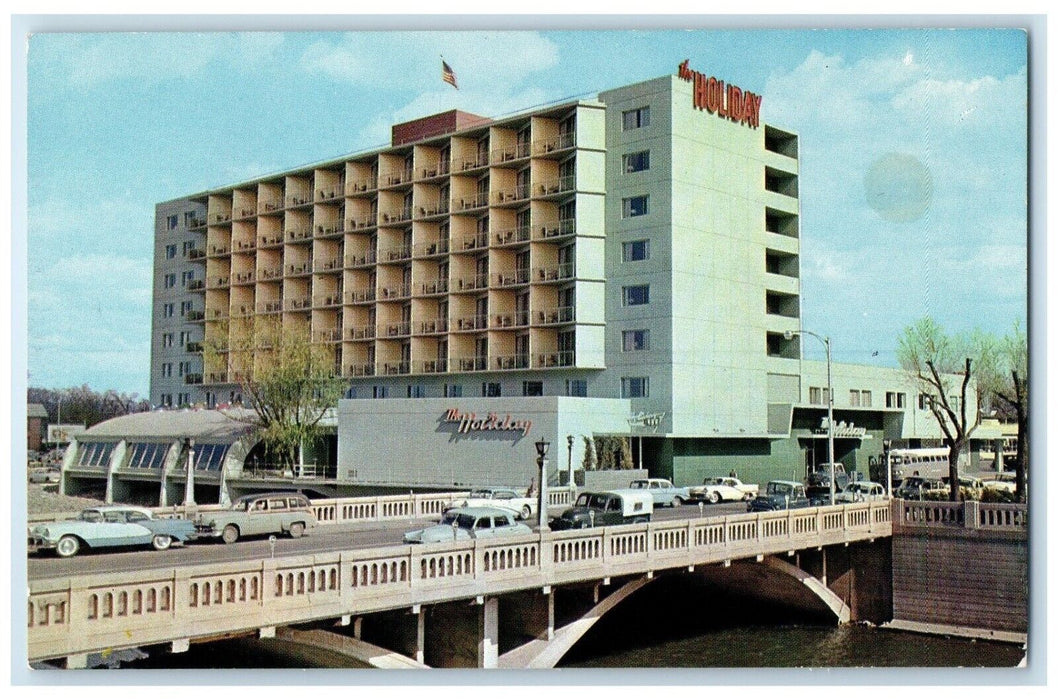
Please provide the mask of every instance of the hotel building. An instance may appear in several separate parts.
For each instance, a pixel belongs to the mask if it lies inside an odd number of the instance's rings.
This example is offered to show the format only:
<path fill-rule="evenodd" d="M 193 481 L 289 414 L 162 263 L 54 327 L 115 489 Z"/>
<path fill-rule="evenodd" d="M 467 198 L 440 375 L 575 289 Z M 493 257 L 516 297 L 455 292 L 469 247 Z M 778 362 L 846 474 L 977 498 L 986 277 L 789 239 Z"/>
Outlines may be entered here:
<path fill-rule="evenodd" d="M 806 463 L 826 462 L 826 364 L 802 359 L 800 325 L 799 141 L 794 132 L 763 122 L 761 97 L 691 70 L 685 62 L 676 74 L 603 92 L 595 99 L 569 102 L 495 120 L 453 111 L 394 126 L 390 146 L 157 204 L 150 397 L 159 406 L 215 405 L 237 402 L 242 378 L 270 359 L 266 344 L 251 352 L 253 328 L 268 320 L 323 346 L 350 387 L 337 412 L 337 447 L 331 450 L 338 483 L 436 485 L 529 480 L 539 431 L 555 446 L 556 469 L 581 465 L 584 435 L 631 435 L 636 464 L 684 485 L 734 469 L 747 481 L 803 475 Z M 901 370 L 834 364 L 838 459 L 863 472 L 885 437 L 913 445 L 941 437 L 937 426 Z M 455 421 L 454 417 L 498 415 L 493 424 Z M 519 420 L 532 422 L 532 432 L 501 428 Z"/>

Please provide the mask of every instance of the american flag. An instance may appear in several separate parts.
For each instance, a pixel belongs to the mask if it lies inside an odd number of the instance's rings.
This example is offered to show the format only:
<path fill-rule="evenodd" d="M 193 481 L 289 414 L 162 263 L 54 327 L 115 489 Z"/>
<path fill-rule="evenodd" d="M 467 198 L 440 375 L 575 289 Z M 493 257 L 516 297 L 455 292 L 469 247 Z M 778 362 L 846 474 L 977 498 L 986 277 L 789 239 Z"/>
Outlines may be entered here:
<path fill-rule="evenodd" d="M 458 87 L 455 73 L 447 63 L 442 59 L 442 80 L 447 83 L 458 89 Z"/>

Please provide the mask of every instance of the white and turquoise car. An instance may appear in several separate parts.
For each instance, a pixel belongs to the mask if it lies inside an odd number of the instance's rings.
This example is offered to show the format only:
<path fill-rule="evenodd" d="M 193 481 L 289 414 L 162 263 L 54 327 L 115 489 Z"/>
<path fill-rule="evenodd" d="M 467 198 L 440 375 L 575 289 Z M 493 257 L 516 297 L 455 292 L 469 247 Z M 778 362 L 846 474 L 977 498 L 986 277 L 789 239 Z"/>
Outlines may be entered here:
<path fill-rule="evenodd" d="M 667 506 L 678 507 L 691 500 L 688 487 L 676 487 L 668 479 L 650 478 L 648 479 L 638 479 L 630 482 L 628 489 L 644 490 L 652 496 L 654 506 Z"/>
<path fill-rule="evenodd" d="M 515 514 L 505 509 L 486 507 L 454 508 L 446 512 L 439 524 L 422 529 L 406 532 L 403 537 L 404 544 L 424 544 L 531 534 L 532 530 L 524 524 L 515 522 Z"/>
<path fill-rule="evenodd" d="M 82 511 L 77 519 L 33 526 L 29 529 L 28 538 L 29 551 L 54 550 L 61 557 L 72 557 L 85 548 L 94 549 L 116 547 L 149 545 L 158 550 L 166 550 L 175 542 L 185 542 L 195 536 L 195 525 L 189 520 L 179 518 L 169 519 L 157 519 L 149 509 L 132 506 L 101 506 Z"/>

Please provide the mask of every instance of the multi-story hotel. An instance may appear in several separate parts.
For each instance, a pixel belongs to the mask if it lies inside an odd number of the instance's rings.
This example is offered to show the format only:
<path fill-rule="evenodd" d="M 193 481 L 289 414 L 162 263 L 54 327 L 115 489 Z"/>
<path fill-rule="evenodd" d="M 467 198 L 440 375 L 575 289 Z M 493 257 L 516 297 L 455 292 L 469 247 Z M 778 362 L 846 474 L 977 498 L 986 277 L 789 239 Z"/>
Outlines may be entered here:
<path fill-rule="evenodd" d="M 604 92 L 596 97 L 493 120 L 454 110 L 392 127 L 392 146 L 173 200 L 157 205 L 150 397 L 157 405 L 215 405 L 238 401 L 241 379 L 270 357 L 266 344 L 244 353 L 261 322 L 276 323 L 323 346 L 350 387 L 338 411 L 337 477 L 355 483 L 417 483 L 441 486 L 483 479 L 501 482 L 512 459 L 531 472 L 537 431 L 563 447 L 559 466 L 581 464 L 583 435 L 633 435 L 635 462 L 684 484 L 732 468 L 751 478 L 802 475 L 805 463 L 826 461 L 819 420 L 826 414 L 826 364 L 801 360 L 800 309 L 799 143 L 796 134 L 761 121 L 762 97 L 694 71 L 685 62 L 676 74 Z M 866 454 L 881 453 L 881 437 L 912 441 L 939 437 L 937 426 L 902 371 L 835 364 L 834 385 L 839 459 L 866 470 Z M 493 424 L 459 419 L 498 413 Z M 578 437 L 566 455 L 568 435 Z"/>

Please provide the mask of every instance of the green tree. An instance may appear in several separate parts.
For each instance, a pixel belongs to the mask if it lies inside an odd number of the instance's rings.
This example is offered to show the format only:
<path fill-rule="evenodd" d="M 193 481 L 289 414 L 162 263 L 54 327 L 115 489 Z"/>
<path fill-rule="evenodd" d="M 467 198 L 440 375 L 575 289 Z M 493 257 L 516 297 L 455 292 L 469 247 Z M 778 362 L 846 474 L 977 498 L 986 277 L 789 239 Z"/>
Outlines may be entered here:
<path fill-rule="evenodd" d="M 944 442 L 949 448 L 949 480 L 951 501 L 959 501 L 958 463 L 959 457 L 981 420 L 981 412 L 976 410 L 968 415 L 968 400 L 971 396 L 972 374 L 975 358 L 983 358 L 982 364 L 987 365 L 993 361 L 989 347 L 978 340 L 950 336 L 931 318 L 925 317 L 905 328 L 900 338 L 897 353 L 900 364 L 915 382 L 919 392 L 927 397 L 927 405 L 944 435 Z"/>
<path fill-rule="evenodd" d="M 318 441 L 323 433 L 320 423 L 329 410 L 335 408 L 345 389 L 345 382 L 337 372 L 333 356 L 325 346 L 310 343 L 306 329 L 285 327 L 278 322 L 258 317 L 237 331 L 239 338 L 223 339 L 231 355 L 230 361 L 242 390 L 245 405 L 255 412 L 254 425 L 256 434 L 270 453 L 278 457 L 288 469 L 300 464 L 303 449 Z"/>
<path fill-rule="evenodd" d="M 1029 449 L 1028 416 L 1028 349 L 1027 336 L 1019 321 L 1015 322 L 1011 333 L 999 340 L 991 336 L 984 337 L 981 344 L 987 344 L 989 360 L 978 369 L 978 383 L 980 394 L 990 400 L 992 408 L 1016 422 L 1018 427 L 1018 442 L 1014 465 L 1016 477 L 1016 494 L 1019 500 L 1024 501 Z"/>
<path fill-rule="evenodd" d="M 594 442 L 590 436 L 582 436 L 584 444 L 584 456 L 582 462 L 582 467 L 584 471 L 594 471 L 596 468 L 596 459 L 594 446 Z"/>

